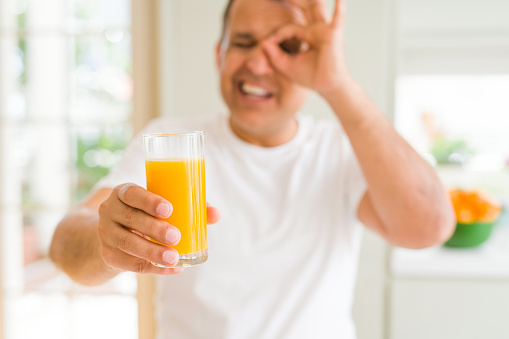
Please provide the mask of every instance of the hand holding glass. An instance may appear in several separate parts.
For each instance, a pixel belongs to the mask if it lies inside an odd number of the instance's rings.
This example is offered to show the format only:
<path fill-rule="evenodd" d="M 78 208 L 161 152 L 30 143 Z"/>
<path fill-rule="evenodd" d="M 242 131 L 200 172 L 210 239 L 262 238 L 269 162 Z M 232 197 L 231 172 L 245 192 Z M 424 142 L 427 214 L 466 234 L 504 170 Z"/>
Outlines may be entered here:
<path fill-rule="evenodd" d="M 173 205 L 173 212 L 166 221 L 180 230 L 181 236 L 180 242 L 174 246 L 164 245 L 176 249 L 179 253 L 179 261 L 175 267 L 187 267 L 197 265 L 207 261 L 208 255 L 207 236 L 206 232 L 207 212 L 205 189 L 204 132 L 195 132 L 168 134 L 144 134 L 145 160 L 147 184 L 147 190 L 168 200 Z M 152 263 L 157 266 L 162 265 Z"/>

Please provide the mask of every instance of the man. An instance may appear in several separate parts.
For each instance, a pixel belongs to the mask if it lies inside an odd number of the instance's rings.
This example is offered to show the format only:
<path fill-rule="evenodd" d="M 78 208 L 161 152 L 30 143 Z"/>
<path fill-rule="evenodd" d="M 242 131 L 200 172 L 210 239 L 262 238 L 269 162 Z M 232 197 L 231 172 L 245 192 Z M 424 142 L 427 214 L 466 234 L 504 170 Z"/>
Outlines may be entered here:
<path fill-rule="evenodd" d="M 119 165 L 81 206 L 67 215 L 56 230 L 51 249 L 51 257 L 72 279 L 84 284 L 99 284 L 124 271 L 158 274 L 159 338 L 356 338 L 350 314 L 360 238 L 359 220 L 394 245 L 411 248 L 423 248 L 445 241 L 453 231 L 454 217 L 443 188 L 432 170 L 395 131 L 351 77 L 346 66 L 343 47 L 344 8 L 342 0 L 337 0 L 332 18 L 328 18 L 323 0 L 231 0 L 225 14 L 223 38 L 217 47 L 217 64 L 221 81 L 221 92 L 230 114 L 194 121 L 170 121 L 160 119 L 148 126 L 145 131 L 157 132 L 204 129 L 206 136 L 207 199 L 216 207 L 208 206 L 208 223 L 216 223 L 222 217 L 221 223 L 209 228 L 209 259 L 205 264 L 188 269 L 155 267 L 151 262 L 174 267 L 179 255 L 174 249 L 152 243 L 125 229 L 130 228 L 170 246 L 179 242 L 179 230 L 161 220 L 172 213 L 171 203 L 144 190 L 143 154 L 140 137 L 133 142 Z M 340 123 L 318 122 L 297 114 L 309 90 L 314 90 L 326 100 Z M 294 52 L 284 44 L 292 40 L 298 49 Z"/>

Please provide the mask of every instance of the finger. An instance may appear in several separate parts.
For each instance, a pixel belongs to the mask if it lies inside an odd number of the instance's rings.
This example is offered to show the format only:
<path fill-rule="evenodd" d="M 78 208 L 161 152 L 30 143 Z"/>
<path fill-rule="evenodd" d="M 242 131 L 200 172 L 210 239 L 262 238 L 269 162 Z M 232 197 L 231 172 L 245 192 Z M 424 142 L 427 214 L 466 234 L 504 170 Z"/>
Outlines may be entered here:
<path fill-rule="evenodd" d="M 332 21 L 332 25 L 333 27 L 337 27 L 342 26 L 342 25 L 344 21 L 344 14 L 346 10 L 346 1 L 344 0 L 335 0 L 335 8 Z"/>
<path fill-rule="evenodd" d="M 171 214 L 173 210 L 171 203 L 159 196 L 150 192 L 143 188 L 134 184 L 127 183 L 116 187 L 115 190 L 119 199 L 120 200 L 127 205 L 139 209 L 152 216 L 160 218 L 168 218 Z"/>
<path fill-rule="evenodd" d="M 298 8 L 303 11 L 307 19 L 309 24 L 313 23 L 322 22 L 327 22 L 327 17 L 325 5 L 323 0 L 285 0 L 290 4 Z"/>
<path fill-rule="evenodd" d="M 308 42 L 308 32 L 301 26 L 293 24 L 289 24 L 280 29 L 262 43 L 262 45 L 276 68 L 285 68 L 284 65 L 289 64 L 293 64 L 295 61 L 295 57 L 300 53 L 308 51 L 310 49 L 310 45 Z"/>
<path fill-rule="evenodd" d="M 329 20 L 325 4 L 323 0 L 311 0 L 310 3 L 311 3 L 310 7 L 311 17 L 313 21 L 314 22 L 318 22 L 322 23 L 329 22 Z"/>
<path fill-rule="evenodd" d="M 216 208 L 212 206 L 208 205 L 207 206 L 207 224 L 214 224 L 216 223 L 220 220 L 221 216 L 220 211 Z"/>
<path fill-rule="evenodd" d="M 133 256 L 154 262 L 166 266 L 173 266 L 178 263 L 179 255 L 175 249 L 154 243 L 143 238 L 135 234 L 120 226 L 119 227 L 110 227 L 111 237 L 113 240 L 113 247 L 117 248 L 122 251 Z"/>
<path fill-rule="evenodd" d="M 139 232 L 133 229 L 129 228 L 128 229 L 129 231 L 145 239 L 150 241 L 153 238 L 150 238 L 150 237 Z"/>
<path fill-rule="evenodd" d="M 185 269 L 182 267 L 174 268 L 170 268 L 158 267 L 154 265 L 149 261 L 144 259 L 133 256 L 126 253 L 118 250 L 111 249 L 107 251 L 103 251 L 103 259 L 106 264 L 114 269 L 125 271 L 130 271 L 142 274 L 148 274 L 171 275 L 180 273 Z"/>
<path fill-rule="evenodd" d="M 283 2 L 285 2 L 291 6 L 292 6 L 296 8 L 301 11 L 304 16 L 307 23 L 312 23 L 313 17 L 312 18 L 312 13 L 310 9 L 310 4 L 309 0 L 287 0 Z"/>
<path fill-rule="evenodd" d="M 282 50 L 279 45 L 274 41 L 268 41 L 263 44 L 264 50 L 267 54 L 271 63 L 276 70 L 283 74 L 287 74 L 290 70 L 294 61 L 294 57 L 287 53 Z"/>
<path fill-rule="evenodd" d="M 111 209 L 110 215 L 111 219 L 124 226 L 137 231 L 144 235 L 145 235 L 164 244 L 175 245 L 180 241 L 181 237 L 179 229 L 171 225 L 165 221 L 154 217 L 141 210 L 134 208 L 123 203 L 120 203 L 118 208 Z"/>
<path fill-rule="evenodd" d="M 278 43 L 278 44 L 286 40 L 290 40 L 290 39 L 294 38 L 300 41 L 305 41 L 307 44 L 311 37 L 306 29 L 302 26 L 294 24 L 287 24 L 279 29 L 269 37 L 265 41 L 269 42 Z"/>

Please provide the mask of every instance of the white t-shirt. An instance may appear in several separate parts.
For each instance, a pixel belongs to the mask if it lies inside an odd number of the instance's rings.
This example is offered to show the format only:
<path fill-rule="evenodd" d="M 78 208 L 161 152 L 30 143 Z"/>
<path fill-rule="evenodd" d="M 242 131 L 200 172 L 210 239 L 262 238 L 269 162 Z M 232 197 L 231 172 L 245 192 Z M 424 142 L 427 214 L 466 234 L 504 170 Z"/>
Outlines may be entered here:
<path fill-rule="evenodd" d="M 156 303 L 158 323 L 158 338 L 163 339 L 216 339 L 239 339 L 330 338 L 355 339 L 351 311 L 362 228 L 356 216 L 357 205 L 366 189 L 365 181 L 348 139 L 339 124 L 333 121 L 315 121 L 309 116 L 298 116 L 299 127 L 297 135 L 290 141 L 280 146 L 267 148 L 252 145 L 241 140 L 230 129 L 227 116 L 219 115 L 191 121 L 154 120 L 144 131 L 157 132 L 204 130 L 205 137 L 207 201 L 221 210 L 222 218 L 219 223 L 208 227 L 209 258 L 207 262 L 199 266 L 186 269 L 183 273 L 171 276 L 158 276 Z M 112 187 L 130 181 L 146 188 L 142 139 L 139 135 L 129 147 L 119 165 L 97 186 Z"/>

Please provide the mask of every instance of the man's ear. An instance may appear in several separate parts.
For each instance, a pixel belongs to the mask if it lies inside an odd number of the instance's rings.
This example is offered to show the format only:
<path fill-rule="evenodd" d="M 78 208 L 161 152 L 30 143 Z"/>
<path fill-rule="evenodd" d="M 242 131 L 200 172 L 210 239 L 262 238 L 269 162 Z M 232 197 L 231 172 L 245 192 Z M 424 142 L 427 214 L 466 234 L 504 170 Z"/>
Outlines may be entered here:
<path fill-rule="evenodd" d="M 224 55 L 222 55 L 221 47 L 222 45 L 222 41 L 219 41 L 216 45 L 216 65 L 218 72 L 221 68 L 221 66 L 223 62 L 223 59 Z"/>

